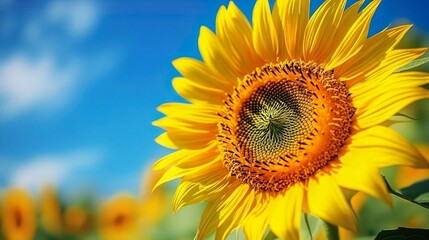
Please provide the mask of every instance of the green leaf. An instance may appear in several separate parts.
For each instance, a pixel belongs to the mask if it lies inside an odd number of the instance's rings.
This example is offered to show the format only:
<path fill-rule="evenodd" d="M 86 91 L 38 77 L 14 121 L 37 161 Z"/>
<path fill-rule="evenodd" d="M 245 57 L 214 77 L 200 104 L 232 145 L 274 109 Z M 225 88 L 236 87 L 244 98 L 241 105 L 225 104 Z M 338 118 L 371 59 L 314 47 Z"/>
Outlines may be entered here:
<path fill-rule="evenodd" d="M 308 216 L 308 214 L 304 213 L 304 220 L 307 230 L 309 234 L 310 240 L 313 240 L 312 232 L 309 221 Z"/>
<path fill-rule="evenodd" d="M 425 193 L 429 192 L 429 179 L 427 179 L 415 183 L 405 188 L 402 188 L 400 191 L 403 195 L 413 199 L 415 199 L 421 195 Z"/>
<path fill-rule="evenodd" d="M 417 229 L 398 227 L 400 228 L 398 228 L 394 230 L 384 230 L 379 233 L 374 240 L 425 240 L 429 239 L 429 229 Z"/>
<path fill-rule="evenodd" d="M 398 191 L 393 190 L 385 178 L 384 179 L 385 183 L 389 193 L 390 193 L 398 197 L 408 201 L 415 204 L 419 205 L 425 208 L 429 209 L 429 205 L 428 202 L 420 202 L 416 201 L 416 198 L 422 194 L 427 192 L 429 188 L 427 188 L 429 179 L 419 182 L 416 183 L 406 188 L 402 189 L 403 194 L 398 192 Z"/>
<path fill-rule="evenodd" d="M 339 240 L 339 234 L 338 227 L 335 225 L 329 223 L 325 221 L 324 220 L 325 225 L 325 229 L 327 237 L 328 240 Z"/>
<path fill-rule="evenodd" d="M 406 65 L 399 68 L 394 72 L 401 72 L 417 67 L 426 63 L 429 62 L 429 57 L 425 57 L 425 58 L 416 59 L 407 64 Z"/>
<path fill-rule="evenodd" d="M 279 238 L 273 233 L 272 232 L 271 230 L 264 239 L 265 240 L 275 240 Z"/>

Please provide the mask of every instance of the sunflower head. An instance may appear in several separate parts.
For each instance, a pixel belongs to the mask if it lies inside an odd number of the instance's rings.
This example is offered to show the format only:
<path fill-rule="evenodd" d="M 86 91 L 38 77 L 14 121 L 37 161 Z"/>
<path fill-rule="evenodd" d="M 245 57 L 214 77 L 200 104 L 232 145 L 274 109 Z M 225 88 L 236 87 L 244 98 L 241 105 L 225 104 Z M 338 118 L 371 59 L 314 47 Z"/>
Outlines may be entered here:
<path fill-rule="evenodd" d="M 310 0 L 277 0 L 271 8 L 268 0 L 257 0 L 253 11 L 252 24 L 233 2 L 219 9 L 216 19 L 216 33 L 202 26 L 197 44 L 203 60 L 180 58 L 172 62 L 183 77 L 173 79 L 174 89 L 189 103 L 166 103 L 158 109 L 167 116 L 153 123 L 167 130 L 155 140 L 160 144 L 176 151 L 159 160 L 152 168 L 163 173 L 155 187 L 176 178 L 181 178 L 173 200 L 173 211 L 189 204 L 206 201 L 207 206 L 202 216 L 196 239 L 204 239 L 215 231 L 217 239 L 223 239 L 235 228 L 242 227 L 248 239 L 261 239 L 268 226 L 281 239 L 298 239 L 302 212 L 312 214 L 329 223 L 355 231 L 355 216 L 345 196 L 346 191 L 364 192 L 391 205 L 391 200 L 379 169 L 391 165 L 425 167 L 429 165 L 415 148 L 398 134 L 385 126 L 390 117 L 412 102 L 429 97 L 429 92 L 420 87 L 429 82 L 429 74 L 420 72 L 397 72 L 396 70 L 424 54 L 427 49 L 396 49 L 396 46 L 411 26 L 407 25 L 384 30 L 368 37 L 369 25 L 381 0 L 374 0 L 363 6 L 363 1 L 357 1 L 346 8 L 346 0 L 327 0 L 310 16 Z"/>
<path fill-rule="evenodd" d="M 223 120 L 219 122 L 219 132 L 218 139 L 223 162 L 230 174 L 242 182 L 250 184 L 255 190 L 278 192 L 296 183 L 306 180 L 338 156 L 340 150 L 349 136 L 351 129 L 352 119 L 355 109 L 349 99 L 350 95 L 345 83 L 335 79 L 332 71 L 327 71 L 315 63 L 305 63 L 301 61 L 287 61 L 274 64 L 268 64 L 263 66 L 239 81 L 232 95 L 228 96 L 221 116 Z"/>
<path fill-rule="evenodd" d="M 56 235 L 60 235 L 63 230 L 63 218 L 61 206 L 58 197 L 57 193 L 54 188 L 50 187 L 46 187 L 42 189 L 40 204 L 41 219 L 43 227 L 50 233 Z"/>
<path fill-rule="evenodd" d="M 29 194 L 25 190 L 19 189 L 8 189 L 2 197 L 1 212 L 1 216 L 2 230 L 4 235 L 6 239 L 21 240 L 28 240 L 33 239 L 36 229 L 36 222 L 35 209 L 33 200 Z"/>
<path fill-rule="evenodd" d="M 92 225 L 92 218 L 88 210 L 81 206 L 77 205 L 71 205 L 66 208 L 64 215 L 64 227 L 68 234 L 73 235 L 82 235 L 88 232 L 90 228 Z"/>
<path fill-rule="evenodd" d="M 107 202 L 101 206 L 99 213 L 99 223 L 100 231 L 102 239 L 123 240 L 129 239 L 133 239 L 137 238 L 138 227 L 138 208 L 136 199 L 132 196 L 128 194 L 121 194 L 114 197 Z"/>

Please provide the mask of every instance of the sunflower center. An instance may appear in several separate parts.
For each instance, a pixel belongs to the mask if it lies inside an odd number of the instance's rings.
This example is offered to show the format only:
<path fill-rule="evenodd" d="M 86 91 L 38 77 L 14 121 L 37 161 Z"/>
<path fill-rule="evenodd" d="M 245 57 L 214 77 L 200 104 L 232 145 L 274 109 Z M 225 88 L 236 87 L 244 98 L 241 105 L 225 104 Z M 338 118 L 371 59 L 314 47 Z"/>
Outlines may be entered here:
<path fill-rule="evenodd" d="M 20 228 L 22 225 L 23 219 L 22 214 L 20 210 L 20 209 L 15 208 L 13 212 L 14 218 L 14 223 L 17 228 Z"/>
<path fill-rule="evenodd" d="M 126 216 L 124 214 L 120 214 L 116 216 L 115 217 L 113 221 L 114 225 L 116 226 L 120 226 L 124 224 L 126 220 Z"/>
<path fill-rule="evenodd" d="M 349 93 L 345 84 L 334 78 L 333 72 L 324 70 L 321 66 L 314 63 L 305 63 L 301 61 L 286 61 L 275 64 L 266 65 L 247 75 L 240 81 L 233 94 L 229 95 L 225 103 L 224 111 L 220 115 L 224 118 L 219 124 L 218 140 L 224 164 L 231 174 L 241 181 L 250 184 L 255 190 L 277 192 L 299 182 L 304 182 L 338 156 L 340 150 L 349 136 L 353 116 L 355 109 L 349 99 Z"/>

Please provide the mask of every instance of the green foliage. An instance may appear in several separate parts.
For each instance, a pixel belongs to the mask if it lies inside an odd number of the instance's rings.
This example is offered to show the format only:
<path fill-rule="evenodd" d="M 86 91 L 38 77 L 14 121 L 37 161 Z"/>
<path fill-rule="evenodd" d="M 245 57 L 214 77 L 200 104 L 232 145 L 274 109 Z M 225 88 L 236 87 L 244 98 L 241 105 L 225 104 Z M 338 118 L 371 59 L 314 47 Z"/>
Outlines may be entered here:
<path fill-rule="evenodd" d="M 381 231 L 376 237 L 375 240 L 425 240 L 429 239 L 429 229 L 420 229 L 406 228 L 400 227 L 394 230 L 385 230 Z"/>
<path fill-rule="evenodd" d="M 420 181 L 409 186 L 400 190 L 401 193 L 405 196 L 412 199 L 416 199 L 423 194 L 428 193 L 429 191 L 429 179 L 425 179 L 427 180 Z"/>
<path fill-rule="evenodd" d="M 429 57 L 424 57 L 426 58 L 422 58 L 414 60 L 404 66 L 403 66 L 395 71 L 396 72 L 401 72 L 415 68 L 424 64 L 428 62 L 429 62 Z"/>
<path fill-rule="evenodd" d="M 423 180 L 403 189 L 401 189 L 401 193 L 392 189 L 388 183 L 385 178 L 386 185 L 390 193 L 398 197 L 423 207 L 429 209 L 429 205 L 428 202 L 422 202 L 416 201 L 416 198 L 423 194 L 428 193 L 429 191 L 429 179 Z"/>
<path fill-rule="evenodd" d="M 267 235 L 264 240 L 277 240 L 278 238 L 275 234 L 270 231 Z"/>

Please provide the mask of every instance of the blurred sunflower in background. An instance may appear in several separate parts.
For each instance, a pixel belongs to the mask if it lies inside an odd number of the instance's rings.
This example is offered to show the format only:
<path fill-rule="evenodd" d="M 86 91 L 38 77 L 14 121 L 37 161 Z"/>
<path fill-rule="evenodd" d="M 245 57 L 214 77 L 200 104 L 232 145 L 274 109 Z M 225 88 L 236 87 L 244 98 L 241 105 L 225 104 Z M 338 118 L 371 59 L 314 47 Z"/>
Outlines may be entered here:
<path fill-rule="evenodd" d="M 127 194 L 120 194 L 115 196 L 106 202 L 100 207 L 99 212 L 99 230 L 101 239 L 106 240 L 121 240 L 138 239 L 140 233 L 139 224 L 139 218 L 138 203 L 136 199 L 131 195 Z"/>
<path fill-rule="evenodd" d="M 148 233 L 155 228 L 155 227 L 165 216 L 167 211 L 168 201 L 168 194 L 165 189 L 160 188 L 153 191 L 152 190 L 155 184 L 156 184 L 156 180 L 160 178 L 159 172 L 149 171 L 143 176 L 145 176 L 142 182 L 142 188 L 141 197 L 139 200 L 139 211 L 141 215 L 141 225 L 145 233 Z"/>
<path fill-rule="evenodd" d="M 58 237 L 63 234 L 63 216 L 60 202 L 58 196 L 58 194 L 53 187 L 46 186 L 41 190 L 40 204 L 39 209 L 40 207 L 41 223 L 44 230 L 53 235 Z"/>
<path fill-rule="evenodd" d="M 88 210 L 81 206 L 77 205 L 71 205 L 66 208 L 64 215 L 64 227 L 65 232 L 69 235 L 76 236 L 80 236 L 86 234 L 90 231 L 92 226 L 91 219 L 91 215 L 88 211 Z"/>
<path fill-rule="evenodd" d="M 300 239 L 301 212 L 312 214 L 331 224 L 355 231 L 356 219 L 345 192 L 363 192 L 391 205 L 391 198 L 379 169 L 394 165 L 400 165 L 423 168 L 429 165 L 417 149 L 397 133 L 386 126 L 389 119 L 408 104 L 429 97 L 429 92 L 420 86 L 429 83 L 429 75 L 420 71 L 396 71 L 424 54 L 427 49 L 395 49 L 397 45 L 411 26 L 406 25 L 384 30 L 367 39 L 368 31 L 372 17 L 381 1 L 375 0 L 362 7 L 363 1 L 358 1 L 346 9 L 346 0 L 327 0 L 309 18 L 309 0 L 277 0 L 271 10 L 268 0 L 258 0 L 255 5 L 251 24 L 233 2 L 219 9 L 216 20 L 216 34 L 205 27 L 201 28 L 198 43 L 202 61 L 190 58 L 179 58 L 172 63 L 183 76 L 172 80 L 176 92 L 191 103 L 166 103 L 158 109 L 167 116 L 153 123 L 167 131 L 155 139 L 159 144 L 177 151 L 159 160 L 152 168 L 164 172 L 156 186 L 177 178 L 182 178 L 173 199 L 173 211 L 187 205 L 205 201 L 207 205 L 201 219 L 195 239 L 203 239 L 216 232 L 215 239 L 224 239 L 235 229 L 241 226 L 248 239 L 262 239 L 268 226 L 274 234 L 283 239 Z"/>
<path fill-rule="evenodd" d="M 35 204 L 32 199 L 29 193 L 24 190 L 15 188 L 12 188 L 4 192 L 1 199 L 1 217 L 2 231 L 6 240 L 31 240 L 34 238 L 36 230 L 36 215 Z"/>

